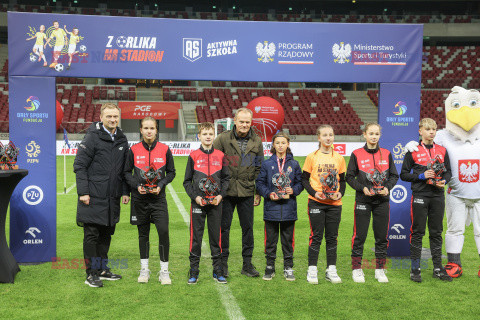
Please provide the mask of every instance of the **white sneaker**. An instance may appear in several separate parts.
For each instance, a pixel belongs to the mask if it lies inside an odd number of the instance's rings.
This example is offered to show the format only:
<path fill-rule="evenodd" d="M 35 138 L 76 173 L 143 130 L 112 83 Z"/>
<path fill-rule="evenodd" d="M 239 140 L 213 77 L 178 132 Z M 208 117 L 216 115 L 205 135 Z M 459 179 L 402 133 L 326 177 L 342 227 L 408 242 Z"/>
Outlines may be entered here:
<path fill-rule="evenodd" d="M 159 274 L 159 281 L 160 281 L 162 285 L 170 285 L 171 283 L 170 272 L 166 271 L 160 271 Z"/>
<path fill-rule="evenodd" d="M 317 273 L 318 275 L 317 267 L 315 266 L 310 266 L 308 267 L 307 276 L 307 281 L 312 284 L 318 284 L 318 278 Z"/>
<path fill-rule="evenodd" d="M 148 269 L 141 269 L 140 272 L 140 274 L 138 278 L 138 282 L 141 283 L 148 283 L 150 276 L 150 270 Z"/>
<path fill-rule="evenodd" d="M 375 278 L 379 281 L 377 282 L 383 283 L 387 283 L 389 282 L 387 277 L 385 273 L 386 273 L 386 270 L 384 269 L 376 269 L 375 272 Z"/>
<path fill-rule="evenodd" d="M 342 281 L 340 277 L 339 277 L 337 273 L 336 266 L 334 265 L 330 265 L 326 270 L 325 275 L 325 279 L 335 284 L 338 283 L 342 283 Z"/>
<path fill-rule="evenodd" d="M 352 277 L 354 282 L 359 283 L 364 283 L 365 281 L 365 279 L 364 274 L 362 269 L 354 269 L 352 272 Z"/>

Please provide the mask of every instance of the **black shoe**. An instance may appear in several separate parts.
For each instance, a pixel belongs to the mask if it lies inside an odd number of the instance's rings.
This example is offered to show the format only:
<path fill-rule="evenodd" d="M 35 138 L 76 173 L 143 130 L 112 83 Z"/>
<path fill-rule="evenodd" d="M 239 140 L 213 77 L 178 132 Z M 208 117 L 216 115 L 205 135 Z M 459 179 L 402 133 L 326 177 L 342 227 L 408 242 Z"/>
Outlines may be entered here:
<path fill-rule="evenodd" d="M 223 276 L 226 278 L 228 278 L 229 277 L 228 264 L 226 261 L 222 261 Z"/>
<path fill-rule="evenodd" d="M 227 282 L 227 281 L 223 274 L 223 271 L 221 269 L 217 269 L 219 270 L 213 271 L 213 278 L 216 282 L 224 284 L 228 283 Z"/>
<path fill-rule="evenodd" d="M 451 276 L 447 274 L 446 270 L 443 268 L 437 268 L 433 270 L 433 278 L 437 278 L 444 281 L 451 281 L 453 280 Z"/>
<path fill-rule="evenodd" d="M 267 266 L 265 270 L 265 273 L 263 277 L 263 280 L 269 281 L 272 280 L 275 275 L 275 270 L 273 266 Z"/>
<path fill-rule="evenodd" d="M 415 282 L 422 282 L 421 274 L 421 270 L 419 269 L 412 269 L 410 273 L 410 279 Z"/>
<path fill-rule="evenodd" d="M 122 279 L 122 276 L 113 273 L 109 270 L 103 270 L 100 274 L 99 278 L 101 279 L 99 280 L 106 280 L 113 281 Z"/>
<path fill-rule="evenodd" d="M 88 275 L 85 281 L 85 284 L 89 285 L 91 287 L 103 287 L 103 283 L 99 278 L 98 276 L 94 274 L 89 274 L 91 275 Z"/>
<path fill-rule="evenodd" d="M 196 284 L 198 282 L 199 270 L 197 269 L 191 269 L 189 270 L 188 279 L 188 284 Z"/>
<path fill-rule="evenodd" d="M 247 265 L 244 265 L 241 271 L 241 274 L 245 275 L 249 277 L 259 277 L 260 274 L 259 273 L 251 263 Z"/>

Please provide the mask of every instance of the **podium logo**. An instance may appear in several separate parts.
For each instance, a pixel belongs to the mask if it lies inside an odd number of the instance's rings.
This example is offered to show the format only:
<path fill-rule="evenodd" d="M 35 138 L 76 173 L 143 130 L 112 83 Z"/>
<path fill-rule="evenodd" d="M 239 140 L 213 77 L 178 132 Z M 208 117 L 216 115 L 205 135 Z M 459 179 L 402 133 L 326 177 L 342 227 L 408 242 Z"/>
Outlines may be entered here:
<path fill-rule="evenodd" d="M 401 203 L 405 201 L 407 197 L 407 191 L 405 187 L 401 185 L 396 185 L 391 191 L 390 195 L 390 199 L 395 203 Z"/>
<path fill-rule="evenodd" d="M 396 223 L 398 224 L 394 224 L 390 229 L 395 231 L 398 234 L 390 234 L 388 238 L 390 239 L 397 240 L 402 240 L 406 239 L 406 235 L 402 235 L 402 230 L 405 230 L 404 226 L 402 224 Z"/>
<path fill-rule="evenodd" d="M 31 186 L 26 187 L 23 192 L 23 198 L 26 203 L 33 206 L 38 204 L 42 202 L 44 196 L 43 191 L 40 187 L 33 185 L 29 185 Z"/>
<path fill-rule="evenodd" d="M 191 62 L 193 62 L 201 58 L 202 58 L 202 45 L 203 39 L 199 38 L 183 38 L 183 57 Z"/>
<path fill-rule="evenodd" d="M 27 245 L 28 244 L 43 244 L 43 239 L 39 239 L 38 240 L 37 235 L 41 233 L 41 232 L 38 228 L 34 227 L 30 227 L 29 229 L 25 231 L 26 237 L 31 239 L 25 239 L 23 240 L 23 244 Z"/>
<path fill-rule="evenodd" d="M 27 163 L 39 163 L 38 157 L 41 152 L 40 147 L 36 142 L 32 140 L 31 142 L 27 144 L 25 148 L 26 149 L 27 157 L 28 155 Z"/>

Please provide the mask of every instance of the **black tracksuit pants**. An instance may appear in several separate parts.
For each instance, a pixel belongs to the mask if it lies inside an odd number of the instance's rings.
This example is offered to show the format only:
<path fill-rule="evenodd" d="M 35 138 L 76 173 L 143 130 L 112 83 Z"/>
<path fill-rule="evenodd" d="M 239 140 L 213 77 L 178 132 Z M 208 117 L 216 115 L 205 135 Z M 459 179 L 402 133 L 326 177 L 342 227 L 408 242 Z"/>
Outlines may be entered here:
<path fill-rule="evenodd" d="M 105 226 L 94 224 L 84 224 L 84 238 L 83 245 L 84 257 L 86 264 L 86 271 L 87 275 L 94 274 L 98 275 L 103 270 L 109 269 L 107 265 L 108 263 L 108 253 L 111 241 L 111 238 L 115 231 L 115 226 Z"/>
<path fill-rule="evenodd" d="M 293 268 L 294 237 L 295 221 L 269 221 L 265 220 L 265 225 L 264 229 L 265 237 L 265 254 L 266 258 L 267 266 L 272 266 L 275 270 L 275 263 L 279 232 L 280 234 L 282 249 L 284 260 L 284 269 Z"/>
<path fill-rule="evenodd" d="M 254 196 L 246 197 L 236 197 L 226 196 L 222 202 L 223 204 L 221 223 L 221 234 L 222 256 L 223 264 L 227 266 L 229 254 L 229 234 L 235 208 L 236 206 L 238 214 L 240 225 L 242 229 L 242 250 L 243 264 L 246 265 L 251 264 L 251 262 L 254 245 L 253 225 L 254 219 Z"/>
<path fill-rule="evenodd" d="M 383 269 L 386 262 L 388 243 L 387 233 L 388 235 L 389 219 L 389 201 L 384 202 L 374 203 L 356 202 L 354 210 L 354 227 L 352 241 L 352 269 L 361 269 L 364 244 L 367 236 L 370 222 L 370 217 L 373 216 L 373 220 L 372 224 L 375 240 L 376 269 Z"/>
<path fill-rule="evenodd" d="M 442 242 L 443 222 L 445 206 L 445 201 L 444 196 L 431 197 L 414 195 L 411 202 L 411 218 L 412 222 L 410 242 L 410 248 L 412 264 L 412 268 L 419 268 L 422 248 L 422 239 L 425 235 L 425 231 L 428 218 L 428 224 L 430 247 L 434 268 L 441 268 L 442 264 L 442 260 L 441 256 L 442 252 Z"/>
<path fill-rule="evenodd" d="M 309 199 L 308 202 L 308 212 L 311 231 L 309 239 L 308 260 L 308 266 L 317 266 L 320 247 L 325 232 L 326 252 L 327 266 L 332 265 L 336 265 L 337 253 L 337 241 L 339 225 L 341 220 L 341 214 L 342 206 L 336 206 L 319 203 L 319 202 Z"/>
<path fill-rule="evenodd" d="M 199 270 L 199 265 L 201 254 L 202 241 L 205 227 L 205 220 L 207 220 L 208 232 L 213 268 L 214 271 L 222 269 L 221 248 L 221 232 L 222 202 L 217 206 L 213 205 L 201 206 L 193 202 L 191 206 L 190 237 L 190 269 Z"/>

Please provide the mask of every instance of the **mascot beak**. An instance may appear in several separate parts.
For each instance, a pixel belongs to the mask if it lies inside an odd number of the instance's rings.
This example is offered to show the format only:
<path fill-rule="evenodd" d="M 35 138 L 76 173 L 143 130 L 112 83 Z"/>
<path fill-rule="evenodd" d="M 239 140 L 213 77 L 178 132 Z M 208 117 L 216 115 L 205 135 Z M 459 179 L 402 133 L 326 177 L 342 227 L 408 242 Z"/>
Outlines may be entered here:
<path fill-rule="evenodd" d="M 459 126 L 468 133 L 476 124 L 480 122 L 480 108 L 471 108 L 467 106 L 464 106 L 458 109 L 450 110 L 447 114 L 447 119 L 451 122 Z"/>

